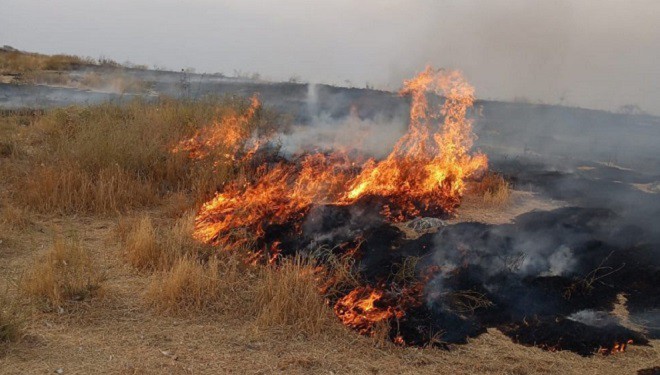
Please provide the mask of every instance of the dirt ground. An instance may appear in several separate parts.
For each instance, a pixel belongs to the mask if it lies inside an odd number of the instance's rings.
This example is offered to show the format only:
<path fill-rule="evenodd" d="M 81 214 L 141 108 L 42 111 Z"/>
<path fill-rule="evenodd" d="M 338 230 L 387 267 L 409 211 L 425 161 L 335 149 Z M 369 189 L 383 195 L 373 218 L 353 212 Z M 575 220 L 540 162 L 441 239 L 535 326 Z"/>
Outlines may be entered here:
<path fill-rule="evenodd" d="M 152 311 L 144 304 L 143 293 L 151 277 L 135 271 L 120 260 L 120 247 L 114 233 L 118 220 L 81 217 L 63 218 L 33 216 L 30 224 L 20 231 L 4 230 L 0 247 L 0 287 L 11 288 L 35 258 L 47 249 L 55 234 L 77 235 L 98 261 L 107 278 L 103 295 L 83 304 L 71 311 L 45 312 L 27 304 L 21 308 L 28 312 L 22 336 L 19 342 L 0 344 L 0 374 L 44 374 L 53 373 L 76 374 L 105 373 L 128 374 L 215 374 L 228 373 L 265 374 L 276 373 L 309 374 L 414 374 L 447 372 L 462 374 L 625 374 L 660 364 L 660 342 L 656 340 L 649 347 L 631 346 L 626 352 L 610 356 L 597 355 L 585 358 L 570 352 L 548 352 L 538 348 L 519 345 L 494 329 L 464 345 L 459 345 L 450 350 L 395 347 L 391 344 L 377 345 L 372 339 L 360 336 L 348 330 L 340 330 L 311 337 L 302 336 L 281 330 L 259 331 L 248 321 L 221 315 L 166 316 Z M 476 220 L 505 223 L 518 214 L 534 208 L 546 209 L 558 206 L 558 202 L 544 201 L 526 192 L 514 192 L 511 204 L 496 214 L 472 209 L 468 200 L 462 209 L 461 220 Z"/>

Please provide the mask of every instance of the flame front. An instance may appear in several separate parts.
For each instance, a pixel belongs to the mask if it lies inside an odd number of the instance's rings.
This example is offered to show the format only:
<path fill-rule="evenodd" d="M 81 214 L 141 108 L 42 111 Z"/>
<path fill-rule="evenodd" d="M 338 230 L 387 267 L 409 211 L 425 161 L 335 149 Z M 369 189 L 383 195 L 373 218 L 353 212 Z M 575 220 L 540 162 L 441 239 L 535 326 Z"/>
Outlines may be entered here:
<path fill-rule="evenodd" d="M 406 81 L 400 94 L 412 96 L 409 131 L 398 141 L 388 157 L 380 161 L 371 159 L 361 164 L 349 159 L 346 152 L 337 151 L 330 154 L 313 153 L 299 158 L 297 162 L 284 162 L 260 167 L 255 180 L 247 185 L 230 184 L 203 206 L 197 215 L 195 237 L 201 241 L 230 248 L 251 242 L 246 234 L 259 237 L 267 225 L 290 222 L 303 217 L 311 206 L 317 204 L 349 205 L 367 197 L 379 197 L 384 203 L 383 214 L 392 222 L 402 221 L 421 214 L 436 215 L 453 213 L 460 201 L 466 178 L 487 167 L 487 160 L 484 154 L 470 154 L 474 136 L 467 112 L 474 102 L 474 90 L 457 71 L 438 71 L 429 67 L 413 79 Z M 187 151 L 191 157 L 205 157 L 214 146 L 222 144 L 231 150 L 238 140 L 249 135 L 225 130 L 226 139 L 218 139 L 218 129 L 200 133 L 179 145 L 179 149 Z M 444 97 L 444 103 L 439 109 L 429 103 L 428 93 Z M 253 105 L 246 115 L 234 121 L 237 126 L 251 118 L 258 103 L 253 99 Z"/>
<path fill-rule="evenodd" d="M 371 195 L 389 198 L 398 208 L 395 214 L 389 214 L 391 221 L 402 221 L 423 213 L 453 212 L 456 207 L 463 192 L 465 178 L 487 167 L 487 159 L 484 154 L 469 155 L 474 137 L 470 120 L 466 117 L 468 109 L 472 107 L 474 102 L 474 89 L 462 77 L 459 72 L 439 72 L 427 66 L 427 69 L 413 79 L 406 81 L 400 95 L 412 95 L 409 130 L 396 144 L 392 153 L 384 160 L 380 162 L 369 161 L 361 172 L 349 185 L 348 191 L 341 201 L 352 202 L 363 196 Z M 439 113 L 434 113 L 427 97 L 428 92 L 443 96 L 446 100 Z M 445 119 L 441 126 L 435 122 L 441 115 Z"/>

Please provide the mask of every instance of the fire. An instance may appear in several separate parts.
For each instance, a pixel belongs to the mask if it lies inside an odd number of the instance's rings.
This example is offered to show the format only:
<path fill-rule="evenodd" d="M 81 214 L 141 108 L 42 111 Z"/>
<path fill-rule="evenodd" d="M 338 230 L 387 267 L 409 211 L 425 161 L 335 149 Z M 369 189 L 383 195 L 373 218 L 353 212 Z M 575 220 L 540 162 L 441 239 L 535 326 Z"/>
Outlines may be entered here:
<path fill-rule="evenodd" d="M 338 300 L 334 307 L 335 314 L 339 317 L 343 324 L 356 330 L 362 334 L 371 334 L 375 324 L 388 321 L 395 318 L 400 318 L 404 316 L 404 311 L 399 308 L 395 307 L 383 300 L 384 296 L 384 291 L 368 287 L 358 287 L 345 296 Z"/>
<path fill-rule="evenodd" d="M 467 115 L 474 102 L 474 89 L 463 78 L 459 72 L 438 70 L 428 67 L 415 78 L 406 81 L 399 95 L 412 97 L 408 131 L 395 145 L 391 153 L 384 160 L 365 159 L 351 150 L 336 150 L 331 153 L 311 153 L 297 156 L 294 160 L 265 163 L 258 168 L 252 178 L 228 184 L 201 208 L 196 218 L 194 237 L 200 241 L 216 245 L 226 250 L 241 248 L 273 264 L 281 256 L 282 244 L 278 239 L 265 241 L 267 228 L 274 225 L 287 225 L 299 232 L 306 214 L 315 205 L 377 204 L 383 216 L 391 222 L 401 222 L 420 215 L 437 217 L 454 213 L 465 188 L 465 179 L 487 169 L 487 157 L 480 153 L 471 153 L 474 138 L 471 121 Z M 419 302 L 423 284 L 399 293 L 393 293 L 371 287 L 358 287 L 339 299 L 334 306 L 335 313 L 344 324 L 364 334 L 371 334 L 378 323 L 402 318 L 407 308 Z M 247 127 L 260 104 L 255 98 L 246 114 L 225 120 L 197 133 L 194 137 L 179 144 L 173 151 L 186 151 L 191 158 L 198 159 L 217 154 L 216 147 L 227 153 L 225 161 L 236 162 L 250 156 L 250 152 L 245 153 L 246 140 L 253 138 Z M 406 341 L 401 337 L 395 341 L 401 344 Z M 256 151 L 262 143 L 254 142 Z"/>
<path fill-rule="evenodd" d="M 344 197 L 344 201 L 354 201 L 365 195 L 375 195 L 389 198 L 400 207 L 399 214 L 389 216 L 394 221 L 402 221 L 418 215 L 422 212 L 453 212 L 464 189 L 465 178 L 487 167 L 487 158 L 482 154 L 471 155 L 469 152 L 472 147 L 474 138 L 471 122 L 466 116 L 468 109 L 472 107 L 474 102 L 474 89 L 462 77 L 459 72 L 438 72 L 428 66 L 423 72 L 413 79 L 406 81 L 400 95 L 412 95 L 409 131 L 397 142 L 392 153 L 384 161 L 367 163 L 357 178 L 350 182 L 348 191 Z M 439 113 L 433 112 L 427 97 L 428 92 L 443 96 L 446 100 Z M 442 114 L 444 121 L 439 127 L 436 121 Z"/>
<path fill-rule="evenodd" d="M 409 130 L 397 143 L 388 157 L 380 161 L 372 159 L 362 163 L 350 159 L 347 153 L 339 151 L 329 154 L 315 153 L 300 157 L 295 161 L 261 166 L 253 183 L 246 185 L 234 184 L 226 187 L 202 207 L 196 219 L 195 237 L 200 241 L 230 248 L 248 243 L 247 236 L 235 235 L 242 231 L 253 237 L 260 237 L 268 225 L 294 222 L 302 218 L 312 205 L 325 204 L 349 205 L 367 197 L 378 197 L 383 204 L 383 213 L 391 222 L 398 222 L 423 214 L 430 216 L 454 213 L 464 189 L 464 179 L 487 168 L 487 157 L 481 153 L 470 154 L 474 136 L 467 112 L 474 102 L 474 90 L 462 77 L 459 72 L 438 70 L 429 67 L 416 77 L 405 82 L 401 95 L 410 95 L 412 99 Z M 177 150 L 185 150 L 194 158 L 206 157 L 213 148 L 221 145 L 235 153 L 241 143 L 237 140 L 250 136 L 241 130 L 243 125 L 250 120 L 259 104 L 254 98 L 253 105 L 245 115 L 223 126 L 222 138 L 217 126 L 177 145 Z M 444 103 L 439 109 L 429 102 L 428 93 L 444 97 Z"/>
<path fill-rule="evenodd" d="M 602 347 L 598 349 L 598 353 L 601 354 L 605 355 L 621 353 L 625 351 L 628 345 L 632 344 L 634 340 L 628 340 L 625 342 L 616 342 L 610 347 Z"/>
<path fill-rule="evenodd" d="M 223 152 L 219 156 L 233 161 L 242 149 L 247 148 L 255 149 L 263 141 L 252 137 L 250 123 L 258 111 L 261 107 L 261 103 L 256 95 L 251 98 L 250 106 L 244 114 L 240 115 L 235 113 L 222 117 L 222 121 L 218 121 L 197 131 L 191 138 L 181 141 L 170 150 L 175 153 L 186 152 L 189 158 L 200 160 L 219 152 Z M 246 156 L 248 157 L 252 154 L 248 151 Z M 247 144 L 251 142 L 255 144 L 251 146 Z"/>

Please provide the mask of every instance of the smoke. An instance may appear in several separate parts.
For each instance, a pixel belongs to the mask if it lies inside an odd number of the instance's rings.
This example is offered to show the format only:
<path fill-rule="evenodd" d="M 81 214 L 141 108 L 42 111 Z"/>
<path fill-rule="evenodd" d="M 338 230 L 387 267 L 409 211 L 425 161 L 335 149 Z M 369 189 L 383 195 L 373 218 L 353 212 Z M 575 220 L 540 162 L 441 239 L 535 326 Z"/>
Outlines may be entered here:
<path fill-rule="evenodd" d="M 386 156 L 391 150 L 393 146 L 405 131 L 405 121 L 395 122 L 391 120 L 371 119 L 362 119 L 356 113 L 352 113 L 346 117 L 339 119 L 334 119 L 330 115 L 322 113 L 312 119 L 310 124 L 293 126 L 290 131 L 280 137 L 282 145 L 282 151 L 286 154 L 293 154 L 316 150 L 336 150 L 357 151 L 363 155 L 379 158 Z"/>
<path fill-rule="evenodd" d="M 279 141 L 285 154 L 290 155 L 313 151 L 334 151 L 339 150 L 347 152 L 355 151 L 364 156 L 377 158 L 381 158 L 390 153 L 395 143 L 405 132 L 408 126 L 408 120 L 404 112 L 393 114 L 385 112 L 380 112 L 370 116 L 364 109 L 365 116 L 361 115 L 359 100 L 355 103 L 355 98 L 351 98 L 348 93 L 329 93 L 322 90 L 320 85 L 308 83 L 305 104 L 306 122 L 292 126 L 286 133 L 280 136 Z M 348 112 L 346 107 L 347 103 L 351 103 Z M 373 108 L 366 108 L 367 112 Z"/>
<path fill-rule="evenodd" d="M 494 2 L 467 0 L 456 2 L 420 0 L 402 2 L 366 0 L 357 4 L 349 1 L 309 2 L 298 0 L 251 2 L 223 1 L 165 2 L 148 1 L 136 2 L 122 0 L 107 4 L 73 0 L 57 5 L 35 0 L 9 0 L 5 7 L 13 11 L 0 13 L 4 41 L 18 48 L 48 53 L 68 53 L 93 56 L 106 55 L 121 61 L 129 60 L 152 65 L 167 66 L 175 70 L 193 65 L 198 71 L 231 73 L 235 70 L 254 72 L 283 82 L 296 75 L 310 81 L 363 86 L 368 82 L 390 88 L 397 88 L 401 78 L 408 77 L 425 64 L 462 69 L 481 97 L 503 100 L 526 97 L 532 102 L 561 103 L 585 107 L 612 110 L 627 104 L 636 104 L 647 111 L 658 115 L 660 99 L 657 62 L 660 31 L 657 20 L 660 4 L 653 0 L 626 2 L 600 0 L 536 2 L 509 0 Z"/>

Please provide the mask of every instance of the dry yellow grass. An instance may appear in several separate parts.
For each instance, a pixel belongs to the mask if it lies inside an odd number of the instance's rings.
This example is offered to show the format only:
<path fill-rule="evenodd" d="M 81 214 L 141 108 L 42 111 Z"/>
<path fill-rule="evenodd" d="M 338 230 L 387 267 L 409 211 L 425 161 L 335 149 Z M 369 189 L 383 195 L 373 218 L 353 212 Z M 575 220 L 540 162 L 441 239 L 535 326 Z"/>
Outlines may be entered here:
<path fill-rule="evenodd" d="M 144 216 L 135 223 L 133 229 L 127 234 L 124 249 L 124 255 L 128 263 L 134 267 L 143 270 L 148 269 L 152 270 L 158 268 L 163 260 L 163 250 L 159 245 L 155 230 L 151 218 L 147 216 Z"/>
<path fill-rule="evenodd" d="M 130 174 L 117 166 L 108 166 L 96 172 L 88 172 L 73 164 L 68 165 L 63 164 L 54 166 L 39 166 L 17 183 L 14 196 L 17 201 L 24 206 L 41 213 L 73 214 L 79 213 L 88 214 L 114 214 L 153 205 L 159 202 L 159 196 L 155 187 L 147 181 Z"/>
<path fill-rule="evenodd" d="M 70 70 L 92 65 L 96 65 L 99 63 L 94 59 L 62 54 L 54 55 L 48 55 L 18 51 L 0 51 L 0 73 L 25 73 L 40 70 Z"/>
<path fill-rule="evenodd" d="M 0 342 L 15 341 L 19 338 L 22 327 L 24 324 L 19 308 L 14 299 L 10 298 L 6 292 L 2 292 L 0 295 Z"/>
<path fill-rule="evenodd" d="M 29 215 L 25 209 L 10 202 L 4 202 L 0 201 L 0 226 L 7 229 L 16 230 L 20 230 L 26 228 L 32 223 Z"/>
<path fill-rule="evenodd" d="M 177 194 L 187 197 L 178 202 L 202 202 L 226 183 L 250 172 L 245 164 L 228 161 L 219 162 L 212 157 L 204 160 L 192 160 L 184 153 L 173 152 L 174 145 L 209 124 L 238 123 L 221 119 L 240 117 L 248 110 L 249 102 L 235 98 L 202 100 L 194 102 L 163 99 L 153 104 L 138 100 L 122 105 L 109 103 L 88 107 L 76 106 L 56 109 L 34 114 L 28 121 L 29 126 L 20 129 L 14 123 L 25 118 L 25 114 L 6 113 L 0 117 L 0 133 L 12 134 L 12 138 L 0 147 L 3 157 L 15 159 L 21 153 L 21 163 L 15 163 L 11 177 L 15 182 L 11 190 L 13 199 L 22 205 L 38 212 L 62 214 L 116 214 L 156 205 Z M 246 127 L 245 136 L 249 136 L 254 131 L 272 131 L 280 122 L 271 112 L 261 110 L 247 122 L 237 122 Z M 231 152 L 220 144 L 215 151 L 219 156 Z M 20 131 L 22 138 L 18 143 L 13 136 Z"/>
<path fill-rule="evenodd" d="M 319 287 L 315 279 L 315 271 L 313 265 L 307 260 L 298 257 L 293 259 L 283 261 L 279 267 L 264 267 L 255 282 L 255 302 L 254 310 L 258 312 L 256 317 L 255 324 L 258 329 L 285 328 L 290 331 L 311 335 L 319 333 L 336 325 L 336 321 L 330 309 L 324 302 L 319 292 Z"/>
<path fill-rule="evenodd" d="M 72 302 L 85 300 L 98 295 L 102 287 L 104 277 L 87 250 L 82 247 L 78 240 L 67 241 L 57 238 L 48 252 L 34 262 L 28 270 L 22 282 L 23 289 L 28 295 L 45 303 L 49 308 L 62 309 Z"/>
<path fill-rule="evenodd" d="M 481 196 L 484 204 L 494 206 L 502 206 L 509 203 L 511 195 L 511 189 L 510 185 L 501 174 L 489 172 L 482 177 L 482 179 L 472 184 L 470 193 L 479 196 Z"/>
<path fill-rule="evenodd" d="M 176 260 L 171 268 L 156 275 L 148 287 L 145 297 L 148 304 L 159 311 L 169 313 L 214 311 L 219 312 L 234 310 L 239 306 L 245 306 L 241 299 L 246 297 L 244 293 L 238 293 L 245 288 L 247 280 L 245 268 L 236 257 L 212 257 L 206 262 L 190 256 L 184 256 Z"/>
<path fill-rule="evenodd" d="M 189 257 L 194 258 L 206 258 L 208 247 L 198 242 L 192 238 L 194 219 L 194 212 L 190 211 L 172 223 L 166 224 L 156 228 L 151 217 L 145 215 L 136 220 L 121 220 L 118 226 L 118 237 L 122 241 L 124 257 L 129 264 L 140 270 L 166 270 L 170 268 L 180 259 Z"/>

